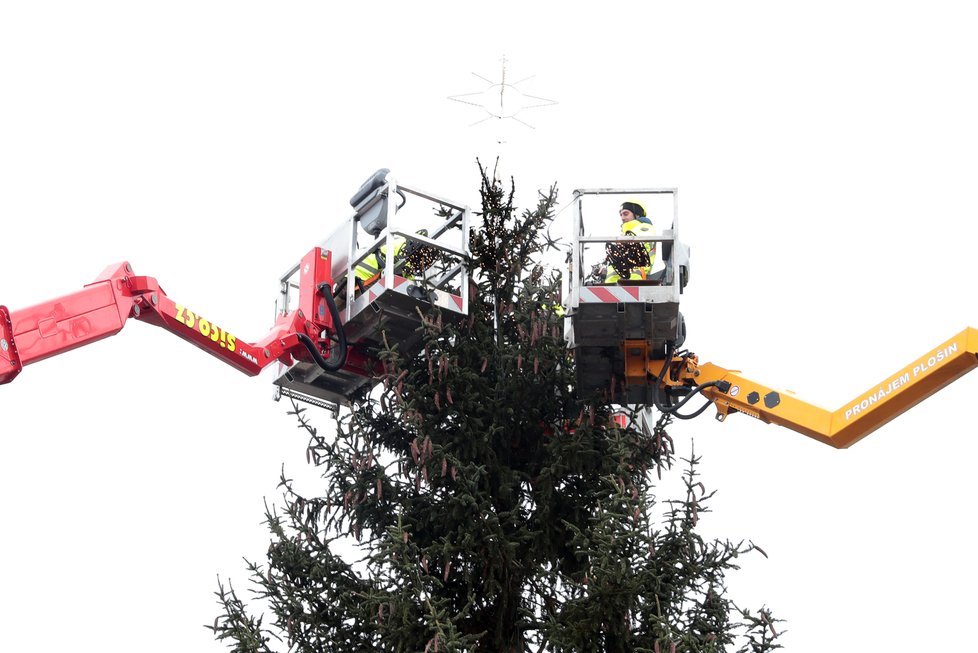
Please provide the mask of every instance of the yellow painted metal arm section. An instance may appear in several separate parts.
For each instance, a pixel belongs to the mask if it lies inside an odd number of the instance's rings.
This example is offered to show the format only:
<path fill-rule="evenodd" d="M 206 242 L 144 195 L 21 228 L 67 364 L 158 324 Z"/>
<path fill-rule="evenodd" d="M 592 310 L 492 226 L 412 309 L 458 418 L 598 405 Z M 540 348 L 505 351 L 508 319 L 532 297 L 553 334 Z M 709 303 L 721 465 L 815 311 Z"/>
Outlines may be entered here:
<path fill-rule="evenodd" d="M 720 421 L 730 412 L 741 412 L 766 422 L 781 425 L 837 448 L 845 448 L 856 442 L 978 366 L 978 329 L 968 328 L 869 389 L 834 412 L 829 411 L 798 399 L 791 394 L 774 390 L 745 378 L 738 373 L 724 369 L 710 363 L 698 366 L 697 384 L 712 381 L 728 381 L 731 385 L 726 394 L 715 387 L 705 388 L 703 395 L 715 401 Z"/>

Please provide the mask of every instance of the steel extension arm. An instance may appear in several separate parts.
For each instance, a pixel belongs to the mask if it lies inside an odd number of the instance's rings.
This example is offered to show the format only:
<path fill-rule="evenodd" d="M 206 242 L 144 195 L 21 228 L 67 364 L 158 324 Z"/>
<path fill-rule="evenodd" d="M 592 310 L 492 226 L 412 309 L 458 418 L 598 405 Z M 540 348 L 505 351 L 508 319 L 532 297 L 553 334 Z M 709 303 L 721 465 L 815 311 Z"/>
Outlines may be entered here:
<path fill-rule="evenodd" d="M 257 375 L 263 368 L 278 360 L 290 365 L 293 357 L 312 361 L 311 346 L 321 350 L 329 346 L 320 336 L 333 325 L 318 287 L 324 280 L 329 287 L 329 254 L 315 248 L 302 261 L 311 272 L 301 283 L 302 308 L 279 317 L 271 331 L 257 343 L 246 342 L 214 323 L 170 299 L 152 277 L 136 276 L 128 262 L 110 266 L 93 282 L 80 291 L 24 309 L 11 311 L 0 305 L 0 384 L 8 383 L 27 365 L 118 333 L 129 317 L 160 326 L 248 375 Z M 316 320 L 306 319 L 311 314 Z"/>
<path fill-rule="evenodd" d="M 978 366 L 978 329 L 969 327 L 834 411 L 826 410 L 799 399 L 792 394 L 761 385 L 734 372 L 709 363 L 700 365 L 696 357 L 674 358 L 668 377 L 663 381 L 666 386 L 690 388 L 706 384 L 701 391 L 704 397 L 714 402 L 718 420 L 723 421 L 728 414 L 738 412 L 791 429 L 837 448 L 848 447 Z"/>

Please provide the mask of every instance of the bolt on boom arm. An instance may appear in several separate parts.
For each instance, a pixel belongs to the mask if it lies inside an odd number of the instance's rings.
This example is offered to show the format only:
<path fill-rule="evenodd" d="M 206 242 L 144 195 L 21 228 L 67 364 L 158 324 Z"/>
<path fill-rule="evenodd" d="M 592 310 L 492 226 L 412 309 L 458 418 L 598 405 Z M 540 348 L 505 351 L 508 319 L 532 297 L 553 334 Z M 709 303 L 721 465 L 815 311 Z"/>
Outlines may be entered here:
<path fill-rule="evenodd" d="M 688 393 L 697 388 L 717 409 L 716 419 L 723 421 L 728 414 L 740 412 L 765 422 L 780 425 L 837 448 L 845 449 L 978 366 L 978 329 L 967 328 L 834 411 L 830 411 L 796 398 L 793 394 L 775 390 L 744 377 L 737 371 L 731 371 L 710 363 L 700 365 L 696 356 L 674 356 L 666 374 L 657 382 L 665 394 Z M 626 341 L 626 369 L 639 367 L 636 352 L 639 342 L 631 342 L 632 355 L 628 355 L 630 345 Z M 649 375 L 658 375 L 663 372 L 650 361 L 642 366 Z"/>

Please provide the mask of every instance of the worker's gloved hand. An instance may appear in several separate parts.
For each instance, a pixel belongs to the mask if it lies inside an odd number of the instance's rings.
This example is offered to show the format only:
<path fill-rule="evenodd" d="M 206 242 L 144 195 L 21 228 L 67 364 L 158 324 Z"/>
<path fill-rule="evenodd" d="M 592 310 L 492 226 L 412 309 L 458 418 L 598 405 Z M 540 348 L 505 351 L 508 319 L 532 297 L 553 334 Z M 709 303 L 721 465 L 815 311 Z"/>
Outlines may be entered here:
<path fill-rule="evenodd" d="M 607 276 L 607 266 L 603 264 L 592 265 L 589 275 L 585 279 L 585 283 L 588 284 L 602 283 Z"/>

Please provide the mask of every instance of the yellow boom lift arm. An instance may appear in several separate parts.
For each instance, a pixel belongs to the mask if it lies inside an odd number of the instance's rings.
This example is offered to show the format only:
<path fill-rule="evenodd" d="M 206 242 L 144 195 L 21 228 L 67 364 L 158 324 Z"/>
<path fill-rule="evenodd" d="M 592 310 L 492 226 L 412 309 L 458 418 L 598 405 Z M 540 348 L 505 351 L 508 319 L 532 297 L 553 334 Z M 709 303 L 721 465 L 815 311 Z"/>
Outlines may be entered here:
<path fill-rule="evenodd" d="M 717 410 L 716 417 L 721 422 L 730 414 L 739 412 L 765 422 L 780 425 L 837 448 L 848 447 L 978 366 L 978 329 L 967 328 L 837 409 L 830 411 L 799 399 L 789 392 L 775 390 L 742 376 L 739 372 L 708 363 L 700 364 L 696 355 L 673 355 L 667 367 L 662 360 L 650 360 L 641 339 L 624 342 L 625 382 L 629 385 L 644 385 L 655 378 L 657 395 L 662 397 L 698 394 L 711 401 Z"/>

